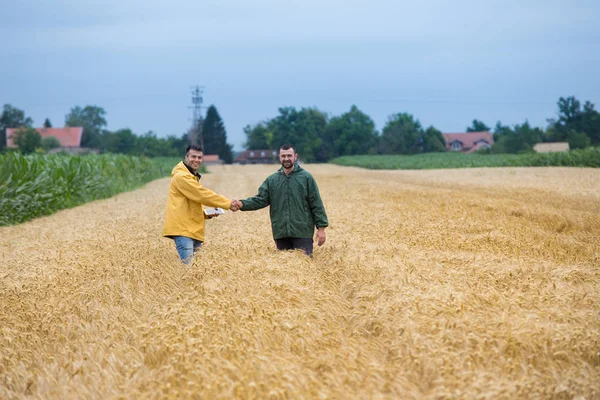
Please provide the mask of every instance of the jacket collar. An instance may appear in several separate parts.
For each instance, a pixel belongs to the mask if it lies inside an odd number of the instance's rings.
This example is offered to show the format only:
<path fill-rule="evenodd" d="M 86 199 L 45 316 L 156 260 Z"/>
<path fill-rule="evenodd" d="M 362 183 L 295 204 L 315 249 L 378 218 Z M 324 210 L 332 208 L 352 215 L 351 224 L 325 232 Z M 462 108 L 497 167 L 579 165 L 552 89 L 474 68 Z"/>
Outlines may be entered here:
<path fill-rule="evenodd" d="M 201 175 L 199 173 L 192 171 L 194 170 L 190 167 L 184 162 L 183 163 L 186 168 L 187 168 L 190 173 L 199 179 L 201 178 Z"/>

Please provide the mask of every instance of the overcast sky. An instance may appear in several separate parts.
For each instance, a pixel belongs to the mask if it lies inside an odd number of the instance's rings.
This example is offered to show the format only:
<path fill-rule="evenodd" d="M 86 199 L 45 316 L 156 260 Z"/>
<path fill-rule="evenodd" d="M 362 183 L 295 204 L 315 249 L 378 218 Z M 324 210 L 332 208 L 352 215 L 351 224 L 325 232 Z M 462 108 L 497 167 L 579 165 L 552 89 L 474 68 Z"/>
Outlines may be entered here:
<path fill-rule="evenodd" d="M 600 105 L 600 0 L 455 0 L 404 1 L 400 0 L 173 0 L 169 1 L 147 0 L 23 0 L 2 2 L 0 32 L 0 104 L 9 103 L 24 110 L 39 127 L 48 116 L 55 127 L 64 125 L 65 116 L 73 106 L 97 105 L 105 109 L 109 129 L 131 128 L 137 135 L 152 130 L 159 136 L 183 134 L 191 125 L 191 86 L 204 86 L 204 106 L 214 104 L 223 118 L 230 142 L 240 151 L 245 138 L 243 127 L 277 116 L 279 106 L 316 107 L 332 116 L 343 114 L 354 104 L 371 116 L 380 132 L 390 115 L 400 112 L 412 113 L 425 127 L 432 125 L 443 132 L 462 132 L 477 118 L 492 127 L 499 121 L 508 126 L 528 121 L 535 126 L 546 127 L 546 119 L 555 117 L 558 97 L 573 96 Z"/>

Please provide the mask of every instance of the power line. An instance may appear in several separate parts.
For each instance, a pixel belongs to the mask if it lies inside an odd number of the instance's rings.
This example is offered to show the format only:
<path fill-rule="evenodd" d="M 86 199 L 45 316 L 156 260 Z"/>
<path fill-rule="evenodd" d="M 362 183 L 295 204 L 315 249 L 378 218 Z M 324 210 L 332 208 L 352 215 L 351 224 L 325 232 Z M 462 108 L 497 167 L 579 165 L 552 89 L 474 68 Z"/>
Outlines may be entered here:
<path fill-rule="evenodd" d="M 429 104 L 472 105 L 482 105 L 549 106 L 556 105 L 556 101 L 523 100 L 523 96 L 516 100 L 506 99 L 474 98 L 439 98 L 433 97 L 429 98 L 409 97 L 387 98 L 376 98 L 362 95 L 356 97 L 360 97 L 362 102 L 389 104 L 398 103 Z M 178 96 L 177 92 L 156 92 L 152 93 L 130 94 L 119 96 L 110 96 L 95 95 L 93 103 L 113 102 L 123 100 L 132 100 L 146 98 L 165 98 Z M 28 107 L 45 107 L 72 106 L 76 103 L 85 103 L 86 101 L 77 100 L 71 101 L 66 100 L 57 102 L 35 102 Z M 336 96 L 326 96 L 318 95 L 319 101 L 337 101 L 352 102 L 355 96 L 350 95 Z M 204 86 L 196 86 L 192 88 L 192 103 L 199 101 L 202 108 L 202 93 L 205 88 Z M 294 90 L 289 93 L 303 93 L 318 92 L 322 90 L 318 88 L 312 89 Z M 236 90 L 236 87 L 216 87 L 220 90 Z"/>
<path fill-rule="evenodd" d="M 192 100 L 193 105 L 189 108 L 193 108 L 193 115 L 192 126 L 188 135 L 188 138 L 191 144 L 198 144 L 204 149 L 203 132 L 202 110 L 203 96 L 203 87 L 197 85 L 191 88 Z"/>

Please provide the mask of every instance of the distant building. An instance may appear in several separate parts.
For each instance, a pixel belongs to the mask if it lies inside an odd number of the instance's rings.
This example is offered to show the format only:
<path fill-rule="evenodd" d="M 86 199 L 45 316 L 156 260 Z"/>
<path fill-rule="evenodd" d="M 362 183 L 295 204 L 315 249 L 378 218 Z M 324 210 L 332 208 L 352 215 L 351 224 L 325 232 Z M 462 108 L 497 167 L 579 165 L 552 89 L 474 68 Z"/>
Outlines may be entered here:
<path fill-rule="evenodd" d="M 278 152 L 277 150 L 247 150 L 242 152 L 234 159 L 233 163 L 246 164 L 273 164 L 278 162 L 277 156 Z"/>
<path fill-rule="evenodd" d="M 480 132 L 452 133 L 441 133 L 445 141 L 445 146 L 447 151 L 455 151 L 469 153 L 482 149 L 490 148 L 494 143 L 492 132 L 482 131 Z"/>
<path fill-rule="evenodd" d="M 61 146 L 58 151 L 62 150 L 74 152 L 78 152 L 82 149 L 81 144 L 83 129 L 82 127 L 49 128 L 48 128 L 34 128 L 40 134 L 42 138 L 54 136 L 58 140 Z M 8 148 L 15 148 L 17 147 L 12 138 L 21 128 L 6 128 L 6 140 Z"/>
<path fill-rule="evenodd" d="M 565 152 L 569 151 L 570 147 L 568 142 L 555 142 L 551 143 L 538 143 L 534 145 L 533 150 L 538 153 L 557 152 Z"/>
<path fill-rule="evenodd" d="M 224 160 L 221 160 L 217 154 L 206 154 L 204 155 L 203 156 L 203 164 L 206 165 L 220 165 L 224 164 Z"/>

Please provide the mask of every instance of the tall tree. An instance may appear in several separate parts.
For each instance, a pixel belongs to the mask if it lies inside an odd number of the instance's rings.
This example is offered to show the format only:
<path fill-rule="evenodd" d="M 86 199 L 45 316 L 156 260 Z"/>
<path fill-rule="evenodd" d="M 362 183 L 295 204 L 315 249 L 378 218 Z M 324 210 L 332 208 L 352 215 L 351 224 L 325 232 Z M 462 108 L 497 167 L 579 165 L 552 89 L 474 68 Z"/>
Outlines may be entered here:
<path fill-rule="evenodd" d="M 480 132 L 485 131 L 487 132 L 491 130 L 486 124 L 476 119 L 474 119 L 471 126 L 467 128 L 467 132 Z"/>
<path fill-rule="evenodd" d="M 45 129 L 46 128 L 52 128 L 52 125 L 49 119 L 50 118 L 46 118 L 43 125 Z"/>
<path fill-rule="evenodd" d="M 423 131 L 420 122 L 414 118 L 411 114 L 405 113 L 398 113 L 389 117 L 387 122 L 382 132 L 380 153 L 385 154 L 413 154 L 422 151 L 422 141 Z"/>
<path fill-rule="evenodd" d="M 512 129 L 508 126 L 502 125 L 501 121 L 497 121 L 495 128 L 494 127 L 493 138 L 495 143 L 504 135 L 512 133 Z"/>
<path fill-rule="evenodd" d="M 423 134 L 423 152 L 443 152 L 446 150 L 445 145 L 445 140 L 441 132 L 432 126 L 430 126 Z"/>
<path fill-rule="evenodd" d="M 586 101 L 582 108 L 581 103 L 573 96 L 565 98 L 561 97 L 557 103 L 558 109 L 558 120 L 549 120 L 550 125 L 548 130 L 552 140 L 557 141 L 574 141 L 578 147 L 588 142 L 581 139 L 579 134 L 584 133 L 589 139 L 589 143 L 593 145 L 600 145 L 600 115 L 595 109 L 593 103 Z"/>
<path fill-rule="evenodd" d="M 582 115 L 581 132 L 585 133 L 590 139 L 590 144 L 597 146 L 600 145 L 600 113 L 594 109 L 594 104 L 588 101 L 584 105 Z"/>
<path fill-rule="evenodd" d="M 316 155 L 316 161 L 325 162 L 332 158 L 344 155 L 375 154 L 377 145 L 377 133 L 373 120 L 354 105 L 353 105 L 349 111 L 339 116 L 332 118 L 327 125 L 322 137 L 323 145 L 320 150 Z"/>
<path fill-rule="evenodd" d="M 88 105 L 83 108 L 79 106 L 73 107 L 67 116 L 66 114 L 65 121 L 66 126 L 75 127 L 83 127 L 83 133 L 81 143 L 81 147 L 99 148 L 101 145 L 100 137 L 103 129 L 107 124 L 105 116 L 106 112 L 102 107 Z"/>
<path fill-rule="evenodd" d="M 532 127 L 527 120 L 523 124 L 519 124 L 515 125 L 514 130 L 515 134 L 521 137 L 525 145 L 523 150 L 528 151 L 533 151 L 534 145 L 538 143 L 543 141 L 544 134 L 543 130 L 537 127 Z"/>
<path fill-rule="evenodd" d="M 227 143 L 227 134 L 222 119 L 219 114 L 217 108 L 212 104 L 208 109 L 203 124 L 204 154 L 218 154 L 220 159 L 231 165 L 233 158 L 232 146 Z"/>
<path fill-rule="evenodd" d="M 2 113 L 0 116 L 0 151 L 6 147 L 6 128 L 32 127 L 33 122 L 31 118 L 25 116 L 25 112 L 9 104 L 4 104 Z"/>
<path fill-rule="evenodd" d="M 317 160 L 317 155 L 322 144 L 322 138 L 329 119 L 326 114 L 315 108 L 303 108 L 299 111 L 292 107 L 279 108 L 279 115 L 275 118 L 269 121 L 268 127 L 273 133 L 273 144 L 276 148 L 283 144 L 288 143 L 294 145 L 297 152 L 302 160 L 308 162 L 312 162 Z"/>
<path fill-rule="evenodd" d="M 273 143 L 273 133 L 269 130 L 268 126 L 269 122 L 262 122 L 252 126 L 246 125 L 243 130 L 246 136 L 246 141 L 244 146 L 247 150 L 251 150 L 272 149 L 275 147 Z"/>
<path fill-rule="evenodd" d="M 571 96 L 566 98 L 560 97 L 557 103 L 559 111 L 559 122 L 563 124 L 567 124 L 576 121 L 579 117 L 581 113 L 581 103 L 573 96 Z"/>

